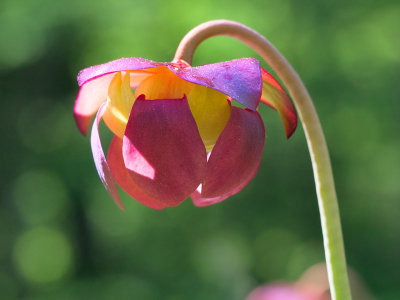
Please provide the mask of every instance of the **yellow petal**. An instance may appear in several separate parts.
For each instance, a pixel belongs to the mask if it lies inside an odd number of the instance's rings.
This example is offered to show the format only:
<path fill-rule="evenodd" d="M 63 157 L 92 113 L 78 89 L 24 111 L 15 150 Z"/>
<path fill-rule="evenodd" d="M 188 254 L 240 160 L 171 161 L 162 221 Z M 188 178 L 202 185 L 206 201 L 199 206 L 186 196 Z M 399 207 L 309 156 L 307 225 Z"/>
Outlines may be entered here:
<path fill-rule="evenodd" d="M 110 129 L 113 133 L 121 138 L 123 138 L 126 126 L 129 116 L 132 107 L 134 102 L 134 96 L 131 90 L 130 85 L 130 73 L 128 72 L 125 73 L 122 80 L 121 72 L 117 72 L 110 83 L 108 91 L 108 96 L 106 109 L 103 118 L 106 124 Z"/>
<path fill-rule="evenodd" d="M 146 69 L 140 70 L 130 71 L 130 84 L 131 88 L 136 88 L 139 84 L 142 81 L 146 78 L 156 73 L 158 68 L 156 67 L 157 68 Z"/>
<path fill-rule="evenodd" d="M 142 94 L 144 94 L 147 100 L 164 99 L 181 99 L 184 95 L 188 95 L 191 89 L 194 84 L 184 80 L 175 75 L 168 67 L 158 67 L 157 73 L 144 79 L 137 87 L 135 93 L 135 99 Z"/>
<path fill-rule="evenodd" d="M 226 95 L 207 87 L 191 83 L 180 78 L 166 67 L 158 67 L 157 73 L 146 78 L 139 84 L 135 92 L 135 98 L 144 93 L 146 100 L 163 99 L 180 99 L 186 94 L 190 108 L 207 151 L 211 151 L 221 133 L 228 121 L 230 116 L 230 105 Z"/>
<path fill-rule="evenodd" d="M 222 131 L 230 118 L 230 105 L 227 99 L 227 96 L 210 88 L 199 85 L 194 85 L 190 93 L 187 95 L 190 108 L 198 127 L 202 139 L 207 151 L 211 151 Z"/>

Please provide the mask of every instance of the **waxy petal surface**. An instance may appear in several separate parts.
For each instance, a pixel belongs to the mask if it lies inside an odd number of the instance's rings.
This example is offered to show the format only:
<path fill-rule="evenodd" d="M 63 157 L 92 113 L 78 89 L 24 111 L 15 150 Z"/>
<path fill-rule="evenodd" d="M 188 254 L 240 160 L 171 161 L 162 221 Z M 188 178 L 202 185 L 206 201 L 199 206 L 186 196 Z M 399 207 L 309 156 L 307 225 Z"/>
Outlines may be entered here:
<path fill-rule="evenodd" d="M 246 107 L 254 111 L 258 106 L 261 96 L 262 84 L 259 61 L 251 58 L 243 58 L 225 62 L 205 65 L 196 67 L 178 68 L 172 65 L 168 67 L 179 77 L 190 82 L 212 88 L 234 99 Z"/>
<path fill-rule="evenodd" d="M 147 194 L 154 199 L 170 206 L 176 206 L 188 197 L 197 187 L 204 177 L 206 169 L 206 151 L 198 131 L 196 124 L 190 111 L 186 97 L 178 99 L 145 100 L 144 97 L 139 97 L 135 101 L 127 126 L 123 140 L 123 154 L 125 165 L 133 181 Z M 152 174 L 150 167 L 154 170 Z"/>
<path fill-rule="evenodd" d="M 106 159 L 104 153 L 101 143 L 99 134 L 98 129 L 99 124 L 103 115 L 106 103 L 103 103 L 100 107 L 98 112 L 96 116 L 96 119 L 92 127 L 91 138 L 91 146 L 94 160 L 97 171 L 99 176 L 105 187 L 113 199 L 116 204 L 122 209 L 124 209 L 123 205 L 119 197 L 117 188 Z"/>
<path fill-rule="evenodd" d="M 202 186 L 201 195 L 202 198 L 212 198 L 219 197 L 237 192 L 246 185 L 255 175 L 260 164 L 265 140 L 265 129 L 261 118 L 258 112 L 243 109 L 236 107 L 232 107 L 230 119 L 221 134 L 209 157 L 205 179 Z"/>
<path fill-rule="evenodd" d="M 79 86 L 83 85 L 87 81 L 107 74 L 122 71 L 131 71 L 135 70 L 153 68 L 155 67 L 168 65 L 171 63 L 161 63 L 141 58 L 123 58 L 115 60 L 106 63 L 94 66 L 84 69 L 80 71 L 77 78 Z"/>
<path fill-rule="evenodd" d="M 169 206 L 165 204 L 155 200 L 147 195 L 131 178 L 125 166 L 122 154 L 122 138 L 114 137 L 110 145 L 108 152 L 107 159 L 111 173 L 115 180 L 122 189 L 132 197 L 139 202 L 145 205 L 154 209 L 163 209 Z"/>
<path fill-rule="evenodd" d="M 277 110 L 279 114 L 284 125 L 285 131 L 287 138 L 291 136 L 295 130 L 297 126 L 297 114 L 293 104 L 290 98 L 285 91 L 277 81 L 265 70 L 261 68 L 261 72 L 262 76 L 263 84 L 261 101 L 271 107 Z"/>

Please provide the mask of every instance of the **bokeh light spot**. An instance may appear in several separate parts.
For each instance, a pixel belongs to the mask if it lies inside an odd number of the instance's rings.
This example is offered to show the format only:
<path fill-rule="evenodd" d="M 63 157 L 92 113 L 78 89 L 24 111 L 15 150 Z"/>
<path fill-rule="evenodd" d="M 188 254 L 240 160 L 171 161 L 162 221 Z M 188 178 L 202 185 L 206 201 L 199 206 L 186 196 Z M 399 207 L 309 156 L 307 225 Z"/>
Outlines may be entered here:
<path fill-rule="evenodd" d="M 13 256 L 16 267 L 22 277 L 33 283 L 46 283 L 56 281 L 62 278 L 70 270 L 72 261 L 72 249 L 70 243 L 62 232 L 52 229 L 44 227 L 37 227 L 24 233 L 19 236 L 14 247 Z"/>
<path fill-rule="evenodd" d="M 105 191 L 103 186 L 96 181 L 92 187 L 88 187 L 88 200 L 85 204 L 87 207 L 89 221 L 96 233 L 101 235 L 103 240 L 105 237 L 113 239 L 119 239 L 122 237 L 125 239 L 131 239 L 138 235 L 137 234 L 146 229 L 146 222 L 148 215 L 152 210 L 145 206 L 135 201 L 123 192 L 120 192 L 120 196 L 126 210 L 123 212 L 118 208 Z"/>
<path fill-rule="evenodd" d="M 15 205 L 25 223 L 34 225 L 41 224 L 48 222 L 57 218 L 61 215 L 66 212 L 66 207 L 69 202 L 65 185 L 57 175 L 47 171 L 37 170 L 31 170 L 33 171 L 28 171 L 19 176 L 14 183 L 12 191 Z"/>

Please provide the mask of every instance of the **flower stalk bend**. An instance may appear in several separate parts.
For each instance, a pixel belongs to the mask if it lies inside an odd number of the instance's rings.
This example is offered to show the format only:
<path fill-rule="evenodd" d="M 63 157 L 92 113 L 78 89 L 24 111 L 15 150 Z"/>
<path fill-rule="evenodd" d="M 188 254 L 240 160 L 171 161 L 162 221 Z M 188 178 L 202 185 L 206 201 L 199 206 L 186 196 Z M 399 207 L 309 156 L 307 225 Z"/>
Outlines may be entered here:
<path fill-rule="evenodd" d="M 248 27 L 236 22 L 225 20 L 217 20 L 204 23 L 191 30 L 182 40 L 177 50 L 174 61 L 183 60 L 190 64 L 195 50 L 200 43 L 211 36 L 224 35 L 233 37 L 243 42 L 255 50 L 270 66 L 280 78 L 288 90 L 294 102 L 301 120 L 305 133 L 312 163 L 320 213 L 323 234 L 325 253 L 332 300 L 351 300 L 351 295 L 347 271 L 339 211 L 329 155 L 323 131 L 316 111 L 310 96 L 298 74 L 289 63 L 270 42 L 261 35 Z"/>

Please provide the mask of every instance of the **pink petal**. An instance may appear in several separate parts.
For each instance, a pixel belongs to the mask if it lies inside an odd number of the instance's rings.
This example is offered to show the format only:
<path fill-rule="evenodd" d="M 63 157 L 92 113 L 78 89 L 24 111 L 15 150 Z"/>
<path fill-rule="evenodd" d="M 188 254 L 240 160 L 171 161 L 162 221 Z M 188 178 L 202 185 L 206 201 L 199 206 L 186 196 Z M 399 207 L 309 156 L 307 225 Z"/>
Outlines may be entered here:
<path fill-rule="evenodd" d="M 176 206 L 191 194 L 197 187 L 204 177 L 206 169 L 206 151 L 188 104 L 186 97 L 178 99 L 145 100 L 143 96 L 139 96 L 134 103 L 129 119 L 123 140 L 123 154 L 125 165 L 133 181 L 147 194 L 154 199 L 170 206 Z M 143 169 L 147 170 L 150 165 L 154 171 L 153 178 L 143 175 Z M 144 160 L 147 165 L 142 166 Z"/>
<path fill-rule="evenodd" d="M 109 74 L 102 77 L 88 82 L 81 87 L 78 94 L 77 98 L 75 102 L 74 111 L 74 115 L 76 123 L 79 129 L 83 135 L 86 135 L 92 117 L 96 112 L 99 108 L 101 104 L 107 100 L 107 96 L 108 88 L 112 78 L 113 78 L 113 74 Z"/>
<path fill-rule="evenodd" d="M 153 199 L 143 192 L 140 188 L 131 178 L 125 166 L 122 154 L 122 139 L 115 136 L 112 141 L 109 148 L 107 158 L 108 163 L 112 174 L 115 180 L 121 188 L 137 201 L 141 203 L 154 209 L 163 209 L 169 206 L 164 204 Z"/>
<path fill-rule="evenodd" d="M 259 61 L 251 58 L 243 58 L 225 62 L 194 67 L 180 68 L 172 65 L 168 67 L 179 77 L 190 82 L 212 88 L 223 93 L 228 96 L 236 100 L 243 105 L 251 110 L 255 110 L 258 106 L 261 96 L 262 84 Z"/>
<path fill-rule="evenodd" d="M 261 69 L 263 84 L 261 101 L 271 107 L 277 110 L 283 122 L 287 138 L 291 136 L 295 130 L 297 126 L 297 114 L 292 102 L 290 98 L 285 91 L 277 81 L 265 70 L 262 67 Z"/>
<path fill-rule="evenodd" d="M 97 171 L 102 182 L 114 201 L 120 208 L 124 210 L 123 205 L 119 197 L 117 188 L 114 179 L 112 175 L 103 151 L 99 135 L 98 128 L 100 121 L 105 109 L 106 103 L 103 103 L 100 107 L 98 112 L 96 116 L 96 119 L 92 127 L 91 138 L 91 146 L 94 160 Z"/>
<path fill-rule="evenodd" d="M 196 205 L 205 205 L 221 201 L 238 192 L 248 184 L 257 172 L 261 160 L 265 138 L 265 129 L 261 118 L 258 112 L 236 107 L 232 107 L 230 119 L 225 127 L 212 151 L 209 159 L 207 163 L 207 169 L 201 192 L 202 200 L 196 199 Z"/>
<path fill-rule="evenodd" d="M 286 283 L 275 283 L 273 284 L 265 285 L 257 288 L 253 291 L 251 293 L 245 300 L 313 300 L 308 297 L 301 291 L 296 289 L 293 285 Z"/>
<path fill-rule="evenodd" d="M 122 71 L 135 70 L 153 68 L 155 67 L 168 65 L 171 63 L 160 63 L 145 59 L 141 58 L 123 58 L 115 60 L 103 64 L 89 67 L 80 71 L 77 78 L 79 86 L 81 86 L 86 82 L 95 78 L 111 73 Z"/>

